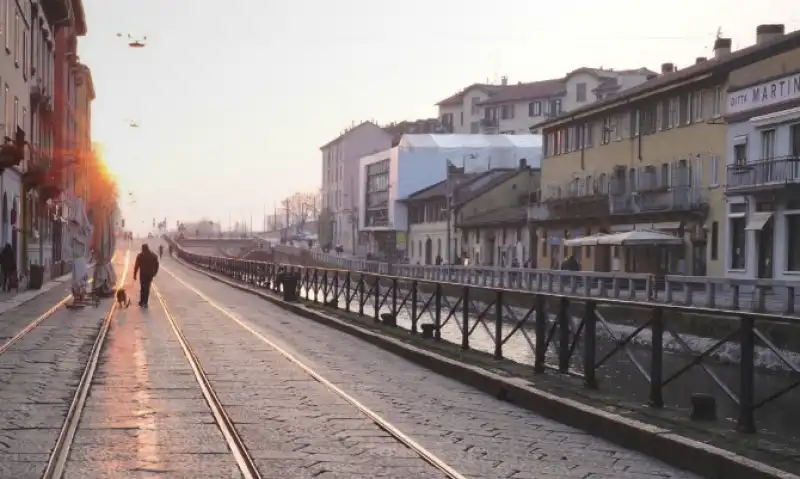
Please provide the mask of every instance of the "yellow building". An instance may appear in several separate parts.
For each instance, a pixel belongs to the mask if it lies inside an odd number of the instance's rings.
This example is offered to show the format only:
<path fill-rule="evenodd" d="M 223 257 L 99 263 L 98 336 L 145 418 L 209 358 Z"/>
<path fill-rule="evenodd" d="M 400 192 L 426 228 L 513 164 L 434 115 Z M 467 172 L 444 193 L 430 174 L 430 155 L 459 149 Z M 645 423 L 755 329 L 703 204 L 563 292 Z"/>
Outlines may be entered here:
<path fill-rule="evenodd" d="M 723 276 L 725 271 L 724 244 L 725 199 L 724 190 L 726 141 L 725 100 L 729 73 L 742 66 L 772 56 L 797 38 L 797 32 L 779 38 L 760 36 L 756 45 L 731 53 L 731 39 L 717 38 L 712 59 L 698 58 L 693 65 L 680 70 L 665 62 L 658 76 L 611 99 L 598 102 L 532 126 L 542 131 L 545 139 L 544 158 L 542 162 L 542 199 L 529 213 L 529 220 L 535 224 L 541 243 L 538 253 L 538 267 L 554 267 L 565 257 L 574 254 L 582 270 L 660 273 Z M 613 246 L 577 247 L 565 252 L 560 243 L 565 239 L 600 233 L 614 233 L 636 228 L 669 232 L 685 239 L 684 247 L 617 247 Z"/>

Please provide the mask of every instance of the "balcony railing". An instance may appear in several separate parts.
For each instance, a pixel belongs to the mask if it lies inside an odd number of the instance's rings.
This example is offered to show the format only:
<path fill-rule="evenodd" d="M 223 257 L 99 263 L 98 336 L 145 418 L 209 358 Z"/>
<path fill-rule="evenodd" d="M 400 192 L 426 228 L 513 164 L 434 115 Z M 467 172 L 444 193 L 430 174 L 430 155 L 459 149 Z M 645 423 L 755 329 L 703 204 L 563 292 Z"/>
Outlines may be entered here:
<path fill-rule="evenodd" d="M 800 156 L 795 155 L 739 164 L 727 165 L 727 190 L 756 188 L 774 186 L 780 186 L 790 183 L 800 183 Z"/>
<path fill-rule="evenodd" d="M 701 188 L 695 186 L 686 185 L 682 186 L 674 186 L 667 189 L 646 191 L 628 192 L 610 197 L 612 214 L 629 214 L 674 211 L 690 211 L 702 208 L 706 201 Z"/>

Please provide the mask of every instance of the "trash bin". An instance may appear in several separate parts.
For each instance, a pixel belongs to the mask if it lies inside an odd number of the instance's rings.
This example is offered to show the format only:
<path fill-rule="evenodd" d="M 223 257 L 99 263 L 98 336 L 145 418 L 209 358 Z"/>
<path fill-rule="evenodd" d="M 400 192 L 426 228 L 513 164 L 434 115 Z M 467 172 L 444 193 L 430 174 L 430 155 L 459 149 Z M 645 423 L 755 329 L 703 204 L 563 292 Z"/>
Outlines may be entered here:
<path fill-rule="evenodd" d="M 31 265 L 30 267 L 28 288 L 38 290 L 42 288 L 44 279 L 44 267 L 40 265 Z"/>
<path fill-rule="evenodd" d="M 282 278 L 283 300 L 289 302 L 293 302 L 297 301 L 297 287 L 299 278 L 295 274 L 289 273 L 285 273 Z"/>

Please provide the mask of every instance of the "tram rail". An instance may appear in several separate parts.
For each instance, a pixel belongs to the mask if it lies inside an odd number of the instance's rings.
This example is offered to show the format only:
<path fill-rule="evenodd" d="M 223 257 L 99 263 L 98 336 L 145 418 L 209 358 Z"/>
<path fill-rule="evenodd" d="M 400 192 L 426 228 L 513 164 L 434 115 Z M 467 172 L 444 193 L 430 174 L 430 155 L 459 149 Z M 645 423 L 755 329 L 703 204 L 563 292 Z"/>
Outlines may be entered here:
<path fill-rule="evenodd" d="M 230 311 L 166 268 L 162 269 L 184 287 L 203 299 L 210 306 L 264 343 L 286 360 L 297 367 L 328 390 L 351 405 L 361 414 L 399 443 L 411 450 L 421 459 L 440 472 L 448 479 L 467 479 L 461 473 L 428 450 L 410 436 L 404 433 L 385 418 L 362 403 L 316 371 L 300 359 L 282 347 L 273 339 L 264 333 L 255 329 Z M 154 285 L 154 292 L 162 306 L 193 370 L 208 403 L 244 477 L 249 479 L 261 477 L 247 450 L 246 446 L 216 395 L 210 382 L 176 320 L 158 289 Z"/>
<path fill-rule="evenodd" d="M 94 340 L 86 365 L 83 371 L 56 442 L 51 452 L 41 479 L 60 479 L 64 473 L 73 441 L 79 426 L 81 417 L 93 380 L 104 344 L 107 337 L 111 322 L 118 308 L 118 302 L 113 301 Z M 119 277 L 117 287 L 122 286 L 130 265 L 130 250 L 126 250 L 122 274 Z M 62 301 L 68 301 L 71 295 Z M 31 330 L 39 325 L 35 324 Z"/>

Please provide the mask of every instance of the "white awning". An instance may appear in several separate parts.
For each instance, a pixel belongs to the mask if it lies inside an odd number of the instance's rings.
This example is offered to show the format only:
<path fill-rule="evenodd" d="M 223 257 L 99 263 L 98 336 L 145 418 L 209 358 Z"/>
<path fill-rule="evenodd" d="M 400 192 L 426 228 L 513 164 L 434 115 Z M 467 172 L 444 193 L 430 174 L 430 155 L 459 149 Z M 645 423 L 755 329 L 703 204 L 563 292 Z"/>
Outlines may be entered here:
<path fill-rule="evenodd" d="M 645 245 L 655 246 L 656 245 L 681 245 L 685 243 L 683 239 L 669 234 L 653 231 L 636 230 L 617 234 L 607 235 L 599 239 L 597 244 L 606 245 L 628 246 Z"/>
<path fill-rule="evenodd" d="M 761 231 L 766 224 L 772 216 L 773 212 L 756 212 L 751 214 L 747 224 L 745 230 L 750 231 Z"/>
<path fill-rule="evenodd" d="M 800 118 L 800 107 L 796 107 L 755 117 L 750 119 L 750 122 L 754 127 L 759 128 L 767 127 L 773 125 L 784 123 L 792 122 Z"/>
<path fill-rule="evenodd" d="M 568 247 L 583 246 L 593 246 L 599 244 L 599 239 L 608 235 L 598 233 L 598 234 L 576 238 L 565 240 L 563 241 L 563 245 Z"/>

